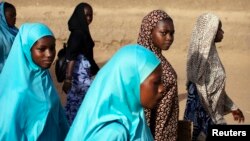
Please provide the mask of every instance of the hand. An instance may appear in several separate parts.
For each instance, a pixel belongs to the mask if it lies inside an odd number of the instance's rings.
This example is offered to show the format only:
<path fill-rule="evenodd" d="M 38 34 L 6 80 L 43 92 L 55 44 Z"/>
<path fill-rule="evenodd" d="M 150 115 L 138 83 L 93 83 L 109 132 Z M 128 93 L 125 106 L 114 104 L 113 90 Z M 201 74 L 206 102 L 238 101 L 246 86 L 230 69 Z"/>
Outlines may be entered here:
<path fill-rule="evenodd" d="M 232 111 L 232 115 L 233 115 L 235 121 L 239 121 L 239 123 L 244 122 L 244 118 L 245 119 L 243 114 L 241 110 L 239 109 Z"/>
<path fill-rule="evenodd" d="M 67 94 L 67 93 L 71 88 L 72 84 L 72 80 L 66 79 L 66 81 L 65 79 L 62 87 L 63 91 Z"/>

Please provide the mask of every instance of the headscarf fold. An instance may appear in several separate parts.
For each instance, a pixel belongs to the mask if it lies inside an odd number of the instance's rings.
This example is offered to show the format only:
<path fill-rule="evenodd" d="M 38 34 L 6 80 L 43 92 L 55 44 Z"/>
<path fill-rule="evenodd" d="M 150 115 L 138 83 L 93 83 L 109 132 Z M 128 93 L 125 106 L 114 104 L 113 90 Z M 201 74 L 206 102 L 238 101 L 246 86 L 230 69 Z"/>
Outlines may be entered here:
<path fill-rule="evenodd" d="M 53 83 L 48 69 L 43 69 L 34 63 L 31 53 L 31 49 L 35 42 L 45 36 L 54 36 L 52 32 L 46 25 L 39 23 L 24 23 L 21 27 L 14 41 L 13 45 L 0 76 L 0 126 L 0 140 L 19 140 L 23 141 L 28 140 L 63 140 L 66 135 L 68 128 L 68 124 L 55 87 Z"/>
<path fill-rule="evenodd" d="M 4 9 L 4 2 L 0 2 L 0 74 L 6 60 L 10 51 L 12 44 L 16 35 L 18 31 L 19 30 L 15 27 L 9 27 L 6 20 Z"/>
<path fill-rule="evenodd" d="M 140 85 L 153 71 L 160 63 L 156 56 L 149 50 L 139 45 L 136 44 L 123 47 L 105 64 L 96 76 L 87 93 L 72 125 L 66 139 L 68 141 L 81 139 L 86 141 L 91 140 L 103 140 L 107 139 L 112 140 L 113 138 L 112 134 L 115 134 L 119 127 L 123 126 L 128 136 L 123 137 L 129 140 L 140 140 L 144 141 L 153 140 L 152 136 L 146 122 L 144 113 L 140 101 Z M 110 133 L 108 129 L 106 129 L 107 126 L 112 127 L 112 132 Z M 119 130 L 121 135 L 123 130 Z M 119 140 L 118 138 L 113 140 Z"/>
<path fill-rule="evenodd" d="M 215 124 L 220 123 L 225 123 L 223 115 L 228 113 L 231 109 L 237 109 L 231 100 L 231 99 L 226 96 L 225 87 L 226 73 L 218 54 L 215 44 L 214 40 L 216 36 L 220 20 L 217 16 L 211 13 L 205 13 L 198 17 L 197 21 L 192 33 L 190 45 L 188 54 L 187 67 L 187 77 L 188 81 L 195 83 L 200 97 L 205 109 L 207 110 Z"/>
<path fill-rule="evenodd" d="M 143 18 L 137 43 L 153 51 L 161 61 L 161 64 L 163 72 L 162 76 L 163 84 L 165 88 L 164 92 L 164 96 L 157 108 L 153 109 L 154 110 L 145 109 L 147 120 L 148 123 L 156 141 L 161 141 L 165 140 L 168 141 L 177 140 L 177 129 L 178 125 L 179 107 L 178 99 L 177 80 L 177 75 L 175 71 L 171 65 L 163 55 L 161 49 L 155 46 L 154 46 L 152 38 L 152 30 L 156 27 L 158 22 L 164 20 L 168 20 L 172 18 L 164 11 L 162 10 L 153 10 Z"/>

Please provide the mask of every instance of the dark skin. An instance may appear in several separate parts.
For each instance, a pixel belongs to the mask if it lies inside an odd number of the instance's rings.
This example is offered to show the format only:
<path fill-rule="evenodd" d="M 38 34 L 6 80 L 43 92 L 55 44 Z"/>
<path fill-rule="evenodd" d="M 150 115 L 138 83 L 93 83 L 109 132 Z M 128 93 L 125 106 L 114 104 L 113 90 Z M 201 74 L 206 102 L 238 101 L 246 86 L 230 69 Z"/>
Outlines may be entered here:
<path fill-rule="evenodd" d="M 9 7 L 5 9 L 5 18 L 7 23 L 9 27 L 14 27 L 16 23 L 16 9 L 12 7 Z"/>
<path fill-rule="evenodd" d="M 239 109 L 235 110 L 234 110 L 231 112 L 235 121 L 238 121 L 239 123 L 244 122 L 245 118 L 241 110 Z"/>
<path fill-rule="evenodd" d="M 142 82 L 140 86 L 140 91 L 141 105 L 145 108 L 152 109 L 158 104 L 162 97 L 164 89 L 163 86 L 163 82 L 162 84 L 161 78 L 162 72 L 161 65 L 158 65 L 158 67 Z"/>
<path fill-rule="evenodd" d="M 68 62 L 67 66 L 66 75 L 66 80 L 65 78 L 63 86 L 62 88 L 65 93 L 67 93 L 70 88 L 71 88 L 72 84 L 72 75 L 73 69 L 75 62 L 76 61 L 72 60 Z M 83 11 L 86 16 L 86 18 L 88 25 L 91 24 L 91 23 L 93 19 L 93 12 L 92 7 L 88 6 L 87 6 L 85 8 L 84 6 L 84 11 Z"/>
<path fill-rule="evenodd" d="M 51 36 L 46 36 L 44 37 L 43 37 L 36 42 L 31 49 L 32 58 L 35 64 L 39 66 L 43 69 L 49 69 L 51 65 L 52 64 L 56 54 L 55 45 L 55 38 Z"/>
<path fill-rule="evenodd" d="M 87 21 L 88 25 L 90 25 L 93 19 L 93 11 L 91 7 L 87 6 L 84 8 L 84 13 L 86 16 Z"/>
<path fill-rule="evenodd" d="M 72 85 L 72 75 L 73 69 L 75 62 L 73 59 L 71 62 L 70 60 L 67 64 L 66 76 L 66 80 L 65 78 L 62 88 L 62 90 L 66 93 L 69 91 Z"/>
<path fill-rule="evenodd" d="M 235 121 L 238 121 L 239 123 L 244 122 L 245 118 L 241 110 L 239 109 L 231 111 L 232 114 Z M 214 42 L 217 43 L 222 41 L 224 32 L 222 28 L 222 23 L 220 20 L 217 33 L 215 37 Z"/>
<path fill-rule="evenodd" d="M 162 50 L 168 50 L 172 44 L 174 40 L 174 35 L 175 31 L 173 21 L 169 19 L 164 19 L 166 20 L 159 21 L 156 26 L 152 31 L 152 38 L 154 46 L 155 46 L 161 49 Z"/>
<path fill-rule="evenodd" d="M 222 24 L 220 20 L 219 24 L 218 29 L 216 36 L 214 40 L 214 42 L 221 42 L 222 41 L 224 32 L 222 28 Z"/>

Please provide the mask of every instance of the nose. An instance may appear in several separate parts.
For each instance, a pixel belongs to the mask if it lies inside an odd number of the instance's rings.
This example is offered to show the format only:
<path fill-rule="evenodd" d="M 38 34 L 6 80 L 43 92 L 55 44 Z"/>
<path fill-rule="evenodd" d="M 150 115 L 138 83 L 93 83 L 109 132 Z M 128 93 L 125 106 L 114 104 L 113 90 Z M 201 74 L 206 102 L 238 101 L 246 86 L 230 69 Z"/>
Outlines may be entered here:
<path fill-rule="evenodd" d="M 14 26 L 16 23 L 16 16 L 13 20 Z"/>
<path fill-rule="evenodd" d="M 158 93 L 162 95 L 163 97 L 164 87 L 162 81 L 158 88 Z"/>
<path fill-rule="evenodd" d="M 93 19 L 89 18 L 87 20 L 89 26 L 91 24 L 92 20 Z"/>
<path fill-rule="evenodd" d="M 45 56 L 48 57 L 52 57 L 54 53 L 54 51 L 48 49 L 47 51 L 46 49 Z"/>
<path fill-rule="evenodd" d="M 169 32 L 166 36 L 166 40 L 171 41 L 173 40 L 173 37 Z"/>

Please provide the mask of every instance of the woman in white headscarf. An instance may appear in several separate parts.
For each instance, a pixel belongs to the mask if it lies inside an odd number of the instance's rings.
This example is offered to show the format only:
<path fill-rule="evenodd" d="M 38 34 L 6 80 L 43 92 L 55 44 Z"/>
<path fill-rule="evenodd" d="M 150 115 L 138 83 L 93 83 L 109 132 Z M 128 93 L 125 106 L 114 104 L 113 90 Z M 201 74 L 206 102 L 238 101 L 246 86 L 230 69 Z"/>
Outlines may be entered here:
<path fill-rule="evenodd" d="M 217 52 L 215 44 L 222 41 L 224 32 L 222 29 L 222 24 L 220 20 L 216 15 L 209 13 L 205 13 L 198 17 L 196 24 L 193 30 L 188 54 L 187 67 L 187 77 L 188 81 L 187 83 L 188 97 L 185 110 L 184 119 L 193 121 L 194 127 L 193 140 L 197 140 L 204 135 L 207 136 L 207 130 L 210 125 L 217 124 L 227 124 L 223 116 L 231 112 L 233 115 L 234 119 L 240 122 L 244 121 L 244 116 L 240 109 L 238 108 L 228 96 L 225 90 L 226 74 L 224 68 Z"/>

